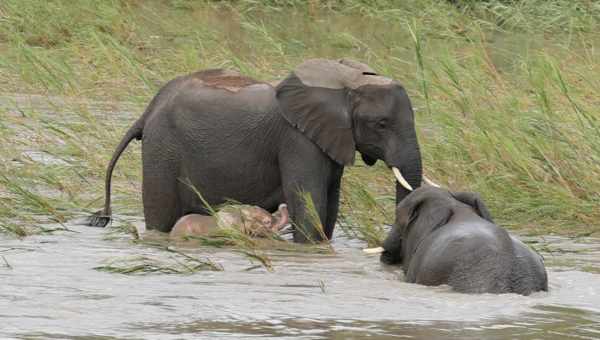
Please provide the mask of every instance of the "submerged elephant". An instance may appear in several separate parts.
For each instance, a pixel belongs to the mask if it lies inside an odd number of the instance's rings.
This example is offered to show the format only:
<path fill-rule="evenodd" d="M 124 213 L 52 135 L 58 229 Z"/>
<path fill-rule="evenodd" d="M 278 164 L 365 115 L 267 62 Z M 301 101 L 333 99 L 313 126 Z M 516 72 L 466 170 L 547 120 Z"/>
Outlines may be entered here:
<path fill-rule="evenodd" d="M 383 246 L 384 251 L 381 256 L 381 261 L 388 264 L 402 264 L 408 282 L 433 286 L 447 284 L 459 292 L 472 293 L 515 293 L 527 295 L 533 292 L 548 290 L 547 275 L 542 258 L 520 241 L 495 224 L 482 200 L 475 193 L 461 192 L 453 193 L 443 189 L 432 187 L 422 187 L 409 195 L 397 206 L 395 223 Z"/>
<path fill-rule="evenodd" d="M 226 228 L 237 228 L 244 233 L 250 236 L 257 237 L 268 237 L 274 235 L 289 223 L 289 218 L 286 204 L 280 204 L 278 210 L 272 215 L 268 212 L 260 207 L 244 205 L 233 205 L 225 207 L 212 216 L 196 214 L 191 214 L 181 217 L 176 223 L 170 233 L 170 238 L 181 238 L 187 236 L 203 236 L 208 235 L 221 227 Z"/>
<path fill-rule="evenodd" d="M 110 200 L 111 174 L 119 157 L 132 139 L 142 139 L 144 216 L 148 228 L 168 232 L 180 217 L 191 213 L 208 214 L 193 187 L 198 189 L 209 204 L 218 205 L 229 199 L 246 204 L 259 206 L 271 212 L 276 210 L 279 202 L 287 202 L 291 218 L 295 223 L 294 240 L 299 242 L 331 238 L 338 213 L 340 184 L 344 166 L 353 164 L 356 150 L 360 152 L 365 163 L 372 165 L 379 159 L 394 169 L 399 182 L 396 187 L 398 201 L 410 192 L 407 188 L 420 186 L 422 173 L 420 153 L 414 123 L 414 116 L 410 101 L 403 87 L 394 80 L 378 75 L 366 65 L 348 60 L 311 59 L 301 64 L 275 87 L 228 70 L 207 70 L 174 79 L 161 88 L 144 113 L 131 127 L 116 148 L 107 170 L 105 207 L 91 221 L 91 225 L 104 226 L 110 221 Z M 324 230 L 318 228 L 305 209 L 305 193 L 309 193 Z"/>

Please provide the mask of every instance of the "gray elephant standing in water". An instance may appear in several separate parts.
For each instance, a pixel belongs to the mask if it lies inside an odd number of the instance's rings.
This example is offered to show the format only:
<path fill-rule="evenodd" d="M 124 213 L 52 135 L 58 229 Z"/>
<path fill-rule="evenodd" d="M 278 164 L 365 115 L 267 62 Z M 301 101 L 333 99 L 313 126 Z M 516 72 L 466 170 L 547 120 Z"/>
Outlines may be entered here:
<path fill-rule="evenodd" d="M 402 263 L 407 282 L 433 286 L 447 284 L 459 292 L 472 293 L 515 293 L 527 295 L 533 292 L 548 290 L 547 274 L 541 257 L 493 222 L 491 216 L 483 202 L 477 194 L 465 192 L 453 192 L 433 187 L 422 187 L 409 195 L 397 206 L 395 223 L 383 246 L 384 251 L 381 256 L 381 261 L 388 264 L 397 264 Z"/>
<path fill-rule="evenodd" d="M 218 211 L 212 216 L 196 214 L 191 214 L 181 217 L 176 223 L 170 233 L 170 238 L 182 238 L 188 236 L 205 236 L 210 234 L 221 228 L 236 228 L 247 235 L 255 237 L 266 237 L 273 236 L 284 228 L 289 222 L 289 216 L 286 204 L 280 204 L 278 209 L 273 215 L 260 207 L 244 205 L 230 205 Z"/>
<path fill-rule="evenodd" d="M 275 211 L 280 202 L 287 202 L 291 218 L 295 224 L 294 241 L 304 242 L 332 236 L 338 212 L 340 184 L 344 166 L 353 164 L 356 150 L 360 152 L 364 161 L 371 166 L 380 159 L 392 168 L 402 186 L 396 185 L 396 197 L 398 201 L 409 193 L 408 188 L 420 186 L 422 173 L 420 152 L 415 130 L 412 106 L 404 88 L 394 80 L 378 75 L 366 65 L 354 61 L 315 59 L 304 62 L 275 87 L 228 70 L 207 70 L 174 79 L 160 89 L 144 113 L 121 140 L 109 164 L 106 177 L 106 199 L 104 209 L 95 215 L 90 224 L 103 227 L 109 222 L 111 213 L 110 202 L 111 174 L 119 157 L 132 139 L 142 140 L 144 214 L 147 228 L 169 232 L 180 217 L 194 213 L 208 215 L 207 210 L 190 184 L 198 189 L 210 205 L 219 205 L 230 199 L 246 204 L 259 206 L 271 212 Z M 303 192 L 310 194 L 324 230 L 319 230 L 306 212 Z"/>

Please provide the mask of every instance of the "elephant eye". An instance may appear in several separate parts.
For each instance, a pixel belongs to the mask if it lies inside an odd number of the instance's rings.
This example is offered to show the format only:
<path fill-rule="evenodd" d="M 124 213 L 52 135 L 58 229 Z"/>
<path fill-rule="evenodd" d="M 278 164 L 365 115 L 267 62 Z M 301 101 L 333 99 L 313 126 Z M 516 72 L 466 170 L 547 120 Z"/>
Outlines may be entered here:
<path fill-rule="evenodd" d="M 377 122 L 377 127 L 381 129 L 383 129 L 387 127 L 387 119 L 382 119 Z"/>

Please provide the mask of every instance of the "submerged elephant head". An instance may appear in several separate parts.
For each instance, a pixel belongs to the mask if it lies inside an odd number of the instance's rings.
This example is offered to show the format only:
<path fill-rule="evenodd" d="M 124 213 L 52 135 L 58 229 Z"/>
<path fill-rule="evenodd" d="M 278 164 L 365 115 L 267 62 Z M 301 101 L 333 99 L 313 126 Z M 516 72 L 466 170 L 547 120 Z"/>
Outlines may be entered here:
<path fill-rule="evenodd" d="M 404 88 L 396 81 L 379 75 L 366 65 L 350 60 L 337 61 L 322 59 L 313 59 L 302 63 L 284 80 L 277 87 L 277 96 L 282 114 L 289 123 L 296 127 L 314 142 L 336 162 L 342 165 L 354 164 L 355 151 L 359 151 L 366 164 L 372 165 L 378 160 L 383 160 L 390 168 L 396 168 L 395 175 L 403 186 L 397 185 L 397 202 L 405 197 L 411 189 L 419 187 L 422 177 L 421 158 L 414 123 L 414 115 L 410 101 Z"/>
<path fill-rule="evenodd" d="M 535 291 L 548 291 L 548 279 L 542 257 L 501 227 L 495 224 L 483 201 L 477 193 L 469 192 L 455 192 L 433 187 L 421 187 L 410 194 L 397 206 L 395 223 L 384 243 L 380 261 L 389 264 L 401 264 L 407 282 L 433 286 L 445 284 L 459 292 L 468 293 L 515 293 L 528 295 Z"/>
<path fill-rule="evenodd" d="M 479 195 L 472 192 L 451 192 L 447 190 L 430 186 L 426 186 L 414 191 L 397 205 L 395 222 L 383 245 L 383 252 L 381 256 L 381 261 L 388 264 L 402 263 L 407 254 L 412 254 L 420 241 L 434 230 L 446 224 L 456 214 L 465 215 L 465 211 L 472 211 L 482 218 L 493 223 L 491 215 Z M 469 218 L 463 216 L 464 221 Z"/>

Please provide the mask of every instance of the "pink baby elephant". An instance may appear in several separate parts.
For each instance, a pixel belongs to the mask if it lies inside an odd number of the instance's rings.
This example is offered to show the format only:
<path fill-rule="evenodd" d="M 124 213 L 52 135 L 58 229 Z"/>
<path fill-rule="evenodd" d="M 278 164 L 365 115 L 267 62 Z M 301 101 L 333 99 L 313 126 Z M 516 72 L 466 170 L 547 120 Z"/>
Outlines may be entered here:
<path fill-rule="evenodd" d="M 228 206 L 218 211 L 215 215 L 211 216 L 196 214 L 189 214 L 182 217 L 177 221 L 170 233 L 170 238 L 181 238 L 187 236 L 205 236 L 216 230 L 220 227 L 225 228 L 236 228 L 249 236 L 258 237 L 267 237 L 276 233 L 289 223 L 289 216 L 286 204 L 280 204 L 278 210 L 272 215 L 267 211 L 257 206 L 243 205 L 234 205 Z"/>

